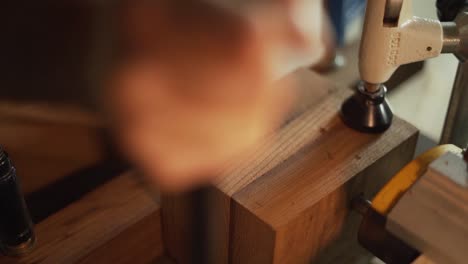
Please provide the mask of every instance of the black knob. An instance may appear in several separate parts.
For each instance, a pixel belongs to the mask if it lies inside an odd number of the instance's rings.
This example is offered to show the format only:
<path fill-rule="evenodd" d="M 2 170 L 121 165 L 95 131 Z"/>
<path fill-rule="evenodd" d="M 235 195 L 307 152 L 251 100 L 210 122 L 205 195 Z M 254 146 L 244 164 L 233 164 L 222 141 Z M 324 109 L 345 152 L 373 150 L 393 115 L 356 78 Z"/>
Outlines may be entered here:
<path fill-rule="evenodd" d="M 381 133 L 386 131 L 391 126 L 393 118 L 393 113 L 389 104 L 386 99 L 386 89 L 384 85 L 381 85 L 377 92 L 373 93 L 367 91 L 364 86 L 364 83 L 360 83 L 354 95 L 347 99 L 341 106 L 341 118 L 347 126 L 361 132 L 368 133 Z"/>

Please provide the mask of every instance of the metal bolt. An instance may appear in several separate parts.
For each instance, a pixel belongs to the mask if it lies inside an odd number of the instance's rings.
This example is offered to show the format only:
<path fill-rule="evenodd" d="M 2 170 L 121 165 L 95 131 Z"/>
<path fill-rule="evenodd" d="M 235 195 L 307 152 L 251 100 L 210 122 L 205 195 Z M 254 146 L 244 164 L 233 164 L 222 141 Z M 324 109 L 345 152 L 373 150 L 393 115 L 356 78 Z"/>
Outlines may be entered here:
<path fill-rule="evenodd" d="M 363 195 L 359 195 L 352 200 L 351 204 L 351 208 L 355 211 L 359 213 L 361 215 L 365 215 L 371 206 L 371 202 L 366 199 L 365 199 Z"/>

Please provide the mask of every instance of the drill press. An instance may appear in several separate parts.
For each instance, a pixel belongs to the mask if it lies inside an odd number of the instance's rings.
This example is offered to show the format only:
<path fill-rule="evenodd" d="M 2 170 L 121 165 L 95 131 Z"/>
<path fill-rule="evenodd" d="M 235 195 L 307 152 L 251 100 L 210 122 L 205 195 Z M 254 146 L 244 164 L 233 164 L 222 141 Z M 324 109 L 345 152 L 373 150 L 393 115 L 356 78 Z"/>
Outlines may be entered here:
<path fill-rule="evenodd" d="M 406 166 L 388 182 L 371 203 L 359 198 L 353 202 L 353 207 L 363 215 L 358 237 L 359 243 L 387 263 L 411 263 L 422 254 L 439 263 L 465 263 L 468 256 L 466 252 L 467 234 L 465 224 L 468 219 L 468 210 L 466 203 L 468 196 L 468 153 L 453 145 L 442 145 L 428 151 Z M 454 143 L 463 148 L 468 141 L 468 80 L 467 76 L 468 40 L 468 2 L 464 0 L 437 0 L 440 21 L 436 20 L 414 17 L 411 10 L 411 0 L 369 0 L 367 8 L 360 52 L 359 68 L 362 80 L 355 94 L 342 105 L 341 114 L 343 120 L 348 126 L 363 132 L 376 133 L 385 131 L 391 124 L 393 114 L 385 98 L 386 90 L 384 84 L 400 65 L 439 56 L 442 52 L 453 54 L 461 61 L 455 82 L 442 139 L 442 143 Z"/>
<path fill-rule="evenodd" d="M 443 53 L 453 53 L 459 58 L 464 60 L 463 39 L 461 35 L 465 22 L 442 22 L 438 20 L 417 17 L 413 16 L 411 0 L 368 0 L 359 56 L 359 68 L 362 81 L 358 86 L 357 92 L 342 105 L 341 114 L 343 121 L 350 127 L 363 132 L 374 133 L 381 133 L 390 127 L 394 115 L 386 99 L 386 89 L 383 83 L 386 83 L 399 66 L 436 57 Z M 465 1 L 438 1 L 441 17 L 445 16 L 450 19 L 452 15 L 446 13 L 453 13 L 453 9 Z M 461 11 L 459 16 L 465 16 Z"/>

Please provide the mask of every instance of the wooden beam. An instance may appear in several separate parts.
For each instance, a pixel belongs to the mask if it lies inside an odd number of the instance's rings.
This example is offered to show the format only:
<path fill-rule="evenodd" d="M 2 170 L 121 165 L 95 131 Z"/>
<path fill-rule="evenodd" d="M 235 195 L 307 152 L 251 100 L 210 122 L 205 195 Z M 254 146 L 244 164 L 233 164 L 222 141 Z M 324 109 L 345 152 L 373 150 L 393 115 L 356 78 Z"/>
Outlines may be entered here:
<path fill-rule="evenodd" d="M 70 106 L 58 105 L 44 105 L 25 103 L 0 102 L 0 143 L 9 154 L 15 165 L 22 184 L 22 188 L 25 193 L 32 193 L 76 171 L 90 166 L 103 160 L 106 154 L 101 141 L 101 129 L 95 115 Z"/>
<path fill-rule="evenodd" d="M 356 194 L 364 192 L 370 197 L 396 172 L 412 159 L 417 137 L 417 129 L 397 118 L 389 131 L 380 135 L 362 134 L 347 128 L 337 115 L 342 101 L 352 92 L 338 87 L 304 69 L 295 73 L 301 98 L 291 116 L 277 134 L 244 160 L 233 164 L 213 187 L 216 205 L 213 213 L 218 220 L 216 244 L 216 263 L 309 263 L 313 260 L 323 263 L 336 263 L 323 255 L 329 252 L 336 260 L 337 256 L 345 257 L 349 244 L 358 247 L 355 235 L 358 226 L 356 218 L 349 218 L 348 201 Z M 173 241 L 167 244 L 168 253 L 180 263 L 188 263 L 190 255 L 176 243 L 187 237 L 187 221 L 173 221 L 184 214 L 186 200 L 163 197 L 163 222 L 164 238 Z"/>
<path fill-rule="evenodd" d="M 70 124 L 89 127 L 102 127 L 102 123 L 96 118 L 97 114 L 87 109 L 75 105 L 54 103 L 56 104 L 33 102 L 21 102 L 23 103 L 8 101 L 0 101 L 0 117 L 3 119 L 19 119 L 40 122 L 44 123 L 44 122 L 60 124 Z"/>
<path fill-rule="evenodd" d="M 131 173 L 126 173 L 98 188 L 81 199 L 43 221 L 35 227 L 37 238 L 37 245 L 33 252 L 21 258 L 0 258 L 0 263 L 76 263 L 81 260 L 85 263 L 96 263 L 95 260 L 118 260 L 117 263 L 123 263 L 129 260 L 133 263 L 147 263 L 149 259 L 154 259 L 163 254 L 163 247 L 160 230 L 160 210 L 158 198 L 151 194 L 141 181 Z"/>

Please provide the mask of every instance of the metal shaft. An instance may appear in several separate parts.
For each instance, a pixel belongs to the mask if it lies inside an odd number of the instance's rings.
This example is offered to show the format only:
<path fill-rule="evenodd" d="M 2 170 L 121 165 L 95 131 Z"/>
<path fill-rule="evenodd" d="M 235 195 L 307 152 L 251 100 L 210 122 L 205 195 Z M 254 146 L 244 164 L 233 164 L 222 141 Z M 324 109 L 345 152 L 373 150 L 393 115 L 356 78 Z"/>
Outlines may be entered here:
<path fill-rule="evenodd" d="M 443 53 L 447 53 L 454 54 L 458 57 L 461 42 L 459 30 L 457 24 L 454 22 L 442 22 L 443 32 L 443 47 L 441 52 Z"/>

